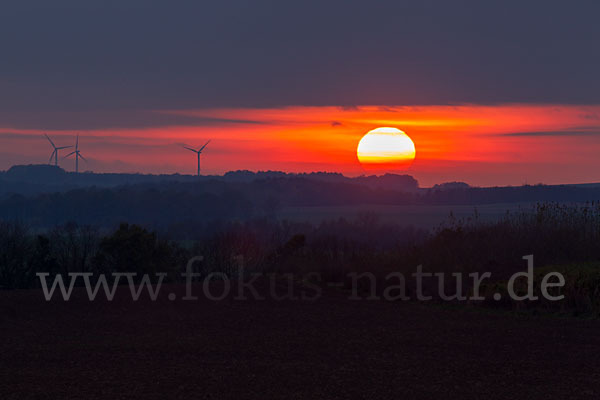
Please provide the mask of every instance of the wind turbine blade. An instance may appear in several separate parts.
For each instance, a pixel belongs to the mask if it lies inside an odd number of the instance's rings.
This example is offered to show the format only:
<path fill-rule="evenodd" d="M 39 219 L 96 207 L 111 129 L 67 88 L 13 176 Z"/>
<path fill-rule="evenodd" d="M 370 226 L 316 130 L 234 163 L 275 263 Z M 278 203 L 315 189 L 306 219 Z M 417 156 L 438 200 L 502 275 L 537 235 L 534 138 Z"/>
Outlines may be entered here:
<path fill-rule="evenodd" d="M 200 148 L 199 151 L 200 152 L 209 144 L 211 140 L 208 140 L 205 145 Z"/>
<path fill-rule="evenodd" d="M 186 146 L 182 146 L 186 149 L 187 149 L 196 153 L 198 153 L 198 151 L 192 148 Z"/>
<path fill-rule="evenodd" d="M 45 136 L 54 148 L 56 149 L 56 147 L 54 143 L 47 134 L 44 133 Z"/>
<path fill-rule="evenodd" d="M 53 158 L 54 158 L 54 156 L 57 151 L 56 148 L 52 153 L 49 159 L 49 163 L 51 163 Z"/>
<path fill-rule="evenodd" d="M 76 151 L 74 151 L 70 153 L 63 157 L 64 158 L 66 158 L 76 153 Z"/>
<path fill-rule="evenodd" d="M 74 147 L 72 146 L 62 146 L 60 147 L 55 148 L 57 149 L 57 150 L 69 148 Z"/>
<path fill-rule="evenodd" d="M 82 159 L 87 162 L 88 160 L 79 153 L 78 156 Z"/>

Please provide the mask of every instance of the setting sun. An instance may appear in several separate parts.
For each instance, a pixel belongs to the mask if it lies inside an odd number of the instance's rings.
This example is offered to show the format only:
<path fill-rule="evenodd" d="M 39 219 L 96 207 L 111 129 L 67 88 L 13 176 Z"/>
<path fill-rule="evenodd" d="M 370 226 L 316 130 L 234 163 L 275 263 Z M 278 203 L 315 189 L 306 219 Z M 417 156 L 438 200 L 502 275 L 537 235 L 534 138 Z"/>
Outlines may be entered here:
<path fill-rule="evenodd" d="M 370 131 L 360 140 L 357 150 L 357 155 L 360 162 L 365 168 L 388 169 L 397 169 L 406 168 L 411 165 L 415 158 L 415 146 L 411 138 L 402 131 L 396 128 L 390 127 L 381 127 Z"/>

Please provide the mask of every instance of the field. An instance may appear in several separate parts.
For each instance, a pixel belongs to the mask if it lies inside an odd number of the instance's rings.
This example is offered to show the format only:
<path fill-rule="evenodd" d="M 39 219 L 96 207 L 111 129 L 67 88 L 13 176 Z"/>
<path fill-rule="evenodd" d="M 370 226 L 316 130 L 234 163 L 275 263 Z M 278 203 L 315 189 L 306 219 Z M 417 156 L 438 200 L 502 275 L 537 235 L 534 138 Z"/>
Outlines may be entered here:
<path fill-rule="evenodd" d="M 232 399 L 380 399 L 384 398 L 541 399 L 555 398 L 588 399 L 600 394 L 600 338 L 597 334 L 600 324 L 597 320 L 563 319 L 557 317 L 516 316 L 510 313 L 409 303 L 349 301 L 339 292 L 331 291 L 318 301 L 250 301 L 192 302 L 170 301 L 162 297 L 156 302 L 142 299 L 135 303 L 119 292 L 114 302 L 97 301 L 90 303 L 78 288 L 72 301 L 45 302 L 39 290 L 0 291 L 0 398 L 8 399 L 84 398 L 88 399 L 169 398 Z M 166 288 L 179 293 L 183 288 L 172 286 Z"/>

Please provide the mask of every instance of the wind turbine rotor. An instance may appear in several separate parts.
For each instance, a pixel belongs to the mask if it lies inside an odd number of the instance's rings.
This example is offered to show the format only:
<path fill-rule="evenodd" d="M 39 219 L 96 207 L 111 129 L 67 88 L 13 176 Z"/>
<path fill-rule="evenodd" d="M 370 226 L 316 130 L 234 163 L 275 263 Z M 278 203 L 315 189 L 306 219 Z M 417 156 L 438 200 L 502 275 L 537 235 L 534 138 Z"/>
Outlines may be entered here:
<path fill-rule="evenodd" d="M 197 151 L 200 152 L 209 144 L 211 140 L 209 140 Z"/>

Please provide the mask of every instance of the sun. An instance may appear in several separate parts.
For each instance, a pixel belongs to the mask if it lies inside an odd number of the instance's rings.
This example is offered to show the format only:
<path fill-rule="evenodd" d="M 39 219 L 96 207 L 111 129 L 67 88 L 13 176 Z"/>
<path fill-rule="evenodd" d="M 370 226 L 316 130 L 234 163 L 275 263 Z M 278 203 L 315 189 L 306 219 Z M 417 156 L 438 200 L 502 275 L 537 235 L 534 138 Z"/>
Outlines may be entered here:
<path fill-rule="evenodd" d="M 358 159 L 362 166 L 368 169 L 395 170 L 408 168 L 413 163 L 416 153 L 415 146 L 411 138 L 402 131 L 396 128 L 390 127 L 381 127 L 370 131 L 362 137 L 358 145 L 357 152 Z"/>

